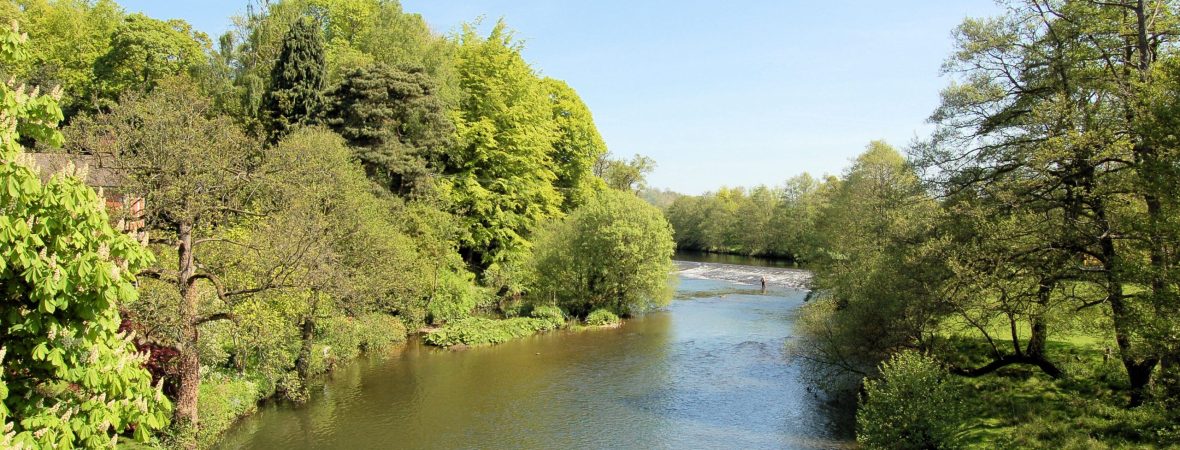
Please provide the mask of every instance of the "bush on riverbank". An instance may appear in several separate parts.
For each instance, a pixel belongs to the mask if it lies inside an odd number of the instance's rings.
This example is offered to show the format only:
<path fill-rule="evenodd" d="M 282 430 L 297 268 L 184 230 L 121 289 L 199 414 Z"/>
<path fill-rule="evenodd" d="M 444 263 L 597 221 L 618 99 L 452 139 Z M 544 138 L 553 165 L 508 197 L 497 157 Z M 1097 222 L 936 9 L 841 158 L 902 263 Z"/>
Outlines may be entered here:
<path fill-rule="evenodd" d="M 671 257 L 674 251 L 671 228 L 659 210 L 628 192 L 607 191 L 599 194 L 564 219 L 551 224 L 538 234 L 534 248 L 532 287 L 529 295 L 539 301 L 554 301 L 573 316 L 584 317 L 595 309 L 606 308 L 619 315 L 635 314 L 666 304 L 671 298 L 668 278 L 672 268 Z"/>
<path fill-rule="evenodd" d="M 546 319 L 531 317 L 526 318 L 522 317 L 501 320 L 472 317 L 447 324 L 441 328 L 426 335 L 424 339 L 428 344 L 444 347 L 448 347 L 456 345 L 484 345 L 497 344 L 539 333 L 560 328 L 563 324 L 551 319 Z"/>
<path fill-rule="evenodd" d="M 913 351 L 903 351 L 881 365 L 881 379 L 866 379 L 864 385 L 865 396 L 857 413 L 857 440 L 868 449 L 935 449 L 956 448 L 964 416 L 962 389 L 933 358 Z"/>
<path fill-rule="evenodd" d="M 565 314 L 559 307 L 550 305 L 540 305 L 538 306 L 534 306 L 529 315 L 534 318 L 546 320 L 558 327 L 565 326 Z"/>
<path fill-rule="evenodd" d="M 590 313 L 585 320 L 586 325 L 591 326 L 612 326 L 620 324 L 621 320 L 617 315 L 606 309 L 597 309 Z"/>
<path fill-rule="evenodd" d="M 239 418 L 255 413 L 259 402 L 274 393 L 263 388 L 262 384 L 248 377 L 230 376 L 218 373 L 205 377 L 200 386 L 200 395 L 198 401 L 198 409 L 201 419 L 197 433 L 197 441 L 201 448 L 210 448 Z"/>

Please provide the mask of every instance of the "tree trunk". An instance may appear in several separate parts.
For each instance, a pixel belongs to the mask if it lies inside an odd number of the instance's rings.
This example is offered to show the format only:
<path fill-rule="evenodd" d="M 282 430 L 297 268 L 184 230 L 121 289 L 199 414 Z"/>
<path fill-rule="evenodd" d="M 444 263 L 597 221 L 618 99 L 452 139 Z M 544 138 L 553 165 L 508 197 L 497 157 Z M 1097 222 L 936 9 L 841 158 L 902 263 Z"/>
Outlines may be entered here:
<path fill-rule="evenodd" d="M 1110 301 L 1116 341 L 1120 351 L 1120 358 L 1127 373 L 1130 385 L 1132 407 L 1141 405 L 1145 397 L 1147 387 L 1150 382 L 1152 372 L 1159 361 L 1155 358 L 1137 359 L 1133 351 L 1131 337 L 1133 332 L 1134 322 L 1133 314 L 1126 303 L 1121 280 L 1114 274 L 1116 270 L 1108 265 L 1107 272 L 1108 276 L 1107 288 Z M 1111 258 L 1106 261 L 1113 261 L 1115 256 L 1113 240 L 1107 236 L 1100 239 L 1104 257 Z"/>
<path fill-rule="evenodd" d="M 304 317 L 301 324 L 301 345 L 298 357 L 296 363 L 296 370 L 301 382 L 305 385 L 310 376 L 311 353 L 313 348 L 313 342 L 315 335 L 315 317 L 317 312 L 318 294 L 313 293 L 311 297 L 311 301 L 308 313 Z"/>
<path fill-rule="evenodd" d="M 179 429 L 190 432 L 181 434 L 187 437 L 186 448 L 196 448 L 195 435 L 188 433 L 195 432 L 198 424 L 198 413 L 197 406 L 200 378 L 200 363 L 199 359 L 197 319 L 198 311 L 198 297 L 193 278 L 196 270 L 192 247 L 192 227 L 188 224 L 183 224 L 177 227 L 178 235 L 178 288 L 182 301 L 180 306 L 181 340 L 178 346 L 179 354 L 179 382 L 178 397 L 175 404 L 174 420 Z"/>
<path fill-rule="evenodd" d="M 1038 290 L 1035 307 L 1040 308 L 1032 315 L 1031 322 L 1031 335 L 1026 347 L 1024 354 L 1032 358 L 1045 359 L 1045 353 L 1048 336 L 1048 329 L 1046 315 L 1054 285 L 1052 281 L 1042 280 Z"/>

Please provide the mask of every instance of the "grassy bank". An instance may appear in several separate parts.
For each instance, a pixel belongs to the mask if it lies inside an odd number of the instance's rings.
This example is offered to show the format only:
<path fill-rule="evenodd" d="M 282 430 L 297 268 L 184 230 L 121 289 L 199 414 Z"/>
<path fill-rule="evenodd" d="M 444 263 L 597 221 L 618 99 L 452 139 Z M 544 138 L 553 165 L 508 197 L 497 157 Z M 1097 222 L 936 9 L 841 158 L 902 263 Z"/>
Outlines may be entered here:
<path fill-rule="evenodd" d="M 541 306 L 533 309 L 527 317 L 515 317 L 498 319 L 471 317 L 448 323 L 427 333 L 423 339 L 428 344 L 443 347 L 493 345 L 561 328 L 580 329 L 614 327 L 621 324 L 621 319 L 613 313 L 604 309 L 595 310 L 588 315 L 583 323 L 573 320 L 567 320 L 566 315 L 561 309 L 554 306 Z"/>
<path fill-rule="evenodd" d="M 306 400 L 307 387 L 294 371 L 294 355 L 299 343 L 293 342 L 288 352 L 289 366 L 275 370 L 254 370 L 240 371 L 233 369 L 231 361 L 223 360 L 202 376 L 198 409 L 201 420 L 196 438 L 201 448 L 210 448 L 239 420 L 256 412 L 261 402 L 273 400 L 302 402 Z M 353 361 L 365 354 L 377 356 L 406 342 L 406 328 L 397 317 L 376 313 L 353 318 L 336 316 L 316 325 L 316 337 L 312 346 L 309 368 L 310 383 L 315 383 L 317 378 Z M 170 447 L 174 436 L 163 438 L 159 444 L 163 447 Z M 231 337 L 221 336 L 227 344 Z M 210 337 L 219 337 L 215 330 Z"/>

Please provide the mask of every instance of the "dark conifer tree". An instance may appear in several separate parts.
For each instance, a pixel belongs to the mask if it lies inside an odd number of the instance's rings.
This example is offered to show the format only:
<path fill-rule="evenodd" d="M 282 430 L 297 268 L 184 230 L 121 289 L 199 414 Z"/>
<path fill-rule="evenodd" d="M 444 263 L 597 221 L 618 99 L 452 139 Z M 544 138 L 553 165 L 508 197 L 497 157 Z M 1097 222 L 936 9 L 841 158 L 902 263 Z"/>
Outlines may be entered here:
<path fill-rule="evenodd" d="M 279 57 L 271 72 L 270 84 L 263 100 L 261 115 L 271 142 L 276 142 L 298 126 L 316 123 L 324 108 L 323 88 L 325 76 L 325 60 L 321 29 L 311 18 L 304 18 L 295 22 L 285 37 Z"/>
<path fill-rule="evenodd" d="M 350 143 L 371 178 L 396 193 L 404 196 L 419 192 L 426 187 L 432 167 L 436 167 L 455 130 L 446 113 L 446 107 L 437 94 L 435 81 L 421 68 L 394 68 L 379 64 L 354 70 L 328 95 L 329 105 L 326 122 Z"/>

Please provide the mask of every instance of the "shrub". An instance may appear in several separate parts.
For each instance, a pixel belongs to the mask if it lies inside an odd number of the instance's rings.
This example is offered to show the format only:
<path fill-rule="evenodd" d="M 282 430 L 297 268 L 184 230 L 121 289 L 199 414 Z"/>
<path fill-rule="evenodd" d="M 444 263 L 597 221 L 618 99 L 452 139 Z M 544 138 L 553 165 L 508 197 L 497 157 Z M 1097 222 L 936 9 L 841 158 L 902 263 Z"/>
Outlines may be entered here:
<path fill-rule="evenodd" d="M 530 314 L 531 317 L 544 320 L 553 325 L 553 328 L 559 328 L 565 325 L 565 314 L 559 307 L 551 305 L 542 305 L 538 306 L 534 306 Z"/>
<path fill-rule="evenodd" d="M 328 348 L 329 361 L 327 361 L 327 368 L 331 367 L 335 361 L 348 360 L 358 356 L 362 340 L 354 318 L 343 316 L 337 316 L 317 321 L 317 337 L 316 342 Z"/>
<path fill-rule="evenodd" d="M 438 289 L 427 306 L 428 320 L 434 324 L 440 324 L 462 319 L 469 317 L 471 313 L 480 303 L 483 293 L 474 284 L 472 277 L 467 273 L 461 274 L 449 271 L 445 271 L 440 274 Z"/>
<path fill-rule="evenodd" d="M 935 449 L 956 448 L 965 415 L 962 401 L 963 393 L 936 361 L 925 355 L 911 351 L 903 351 L 881 365 L 882 379 L 865 379 L 865 396 L 857 413 L 857 440 L 868 449 Z"/>
<path fill-rule="evenodd" d="M 201 383 L 199 388 L 198 413 L 200 417 L 198 439 L 201 448 L 211 447 L 221 435 L 225 431 L 237 420 L 256 411 L 258 402 L 265 394 L 259 390 L 259 383 L 252 379 L 228 376 L 218 373 L 214 373 Z"/>
<path fill-rule="evenodd" d="M 529 318 L 516 318 L 500 320 L 473 317 L 450 323 L 427 335 L 424 339 L 428 344 L 445 347 L 456 345 L 481 345 L 498 344 L 511 340 L 558 328 L 559 326 L 547 319 Z"/>
<path fill-rule="evenodd" d="M 585 321 L 588 326 L 611 326 L 621 323 L 621 319 L 614 313 L 606 309 L 596 309 L 588 315 Z"/>
<path fill-rule="evenodd" d="M 551 300 L 573 315 L 583 317 L 594 309 L 607 308 L 620 315 L 637 314 L 665 304 L 672 298 L 669 283 L 674 247 L 671 228 L 659 210 L 630 193 L 608 190 L 600 194 L 562 220 L 550 224 L 538 233 L 535 239 L 530 295 L 538 299 Z"/>
<path fill-rule="evenodd" d="M 358 317 L 354 323 L 359 337 L 359 343 L 362 350 L 372 351 L 385 349 L 406 342 L 406 328 L 398 318 L 384 313 L 372 313 Z"/>

